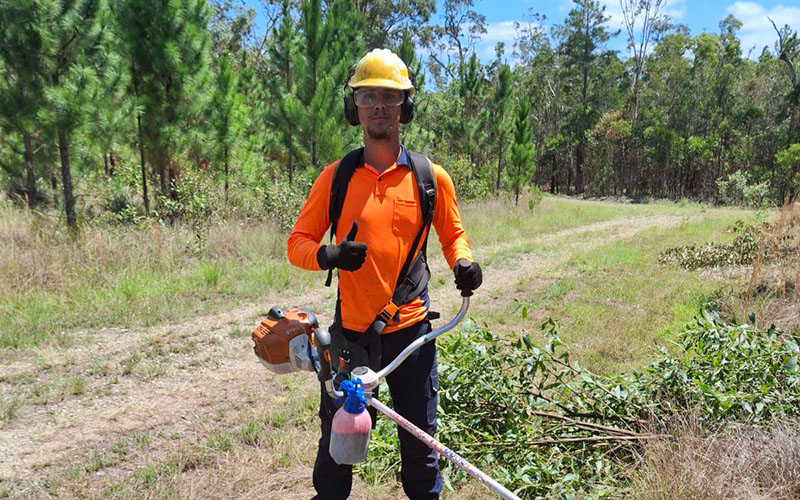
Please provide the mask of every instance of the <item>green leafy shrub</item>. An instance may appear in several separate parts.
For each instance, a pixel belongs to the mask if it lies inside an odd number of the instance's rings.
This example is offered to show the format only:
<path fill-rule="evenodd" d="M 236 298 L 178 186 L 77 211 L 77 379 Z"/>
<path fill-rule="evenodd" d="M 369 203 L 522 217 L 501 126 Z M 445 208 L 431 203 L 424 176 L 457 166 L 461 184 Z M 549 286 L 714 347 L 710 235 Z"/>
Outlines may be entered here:
<path fill-rule="evenodd" d="M 757 207 L 763 207 L 768 200 L 770 189 L 768 182 L 756 183 L 757 184 L 749 183 L 747 178 L 742 171 L 736 171 L 724 180 L 717 180 L 716 183 L 720 200 L 727 205 L 741 205 Z"/>
<path fill-rule="evenodd" d="M 306 198 L 314 179 L 308 176 L 300 178 L 297 182 L 291 183 L 282 180 L 276 181 L 272 184 L 266 186 L 262 193 L 263 199 L 263 205 L 268 217 L 284 229 L 291 229 L 299 214 L 301 209 L 305 202 Z"/>
<path fill-rule="evenodd" d="M 612 498 L 625 485 L 636 458 L 634 445 L 642 439 L 664 438 L 677 414 L 692 412 L 712 430 L 735 422 L 761 423 L 783 415 L 800 416 L 800 371 L 798 367 L 800 336 L 796 333 L 786 336 L 773 329 L 761 332 L 748 325 L 732 325 L 721 320 L 713 306 L 708 307 L 680 335 L 678 356 L 666 351 L 643 372 L 634 371 L 612 375 L 597 375 L 571 361 L 551 320 L 542 325 L 547 344 L 540 348 L 526 335 L 514 342 L 505 342 L 485 328 L 466 328 L 439 343 L 440 390 L 438 439 L 524 498 Z M 369 460 L 358 469 L 367 477 L 378 481 L 399 468 L 394 424 L 382 417 L 373 436 Z M 465 474 L 448 463 L 443 463 L 443 475 L 448 486 L 467 479 Z"/>

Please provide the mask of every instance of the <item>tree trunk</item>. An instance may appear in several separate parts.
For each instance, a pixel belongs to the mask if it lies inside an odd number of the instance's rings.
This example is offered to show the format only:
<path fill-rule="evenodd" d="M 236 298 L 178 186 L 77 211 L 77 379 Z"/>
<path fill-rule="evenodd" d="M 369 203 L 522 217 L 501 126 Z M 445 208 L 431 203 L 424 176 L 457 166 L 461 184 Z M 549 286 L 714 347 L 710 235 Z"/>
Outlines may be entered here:
<path fill-rule="evenodd" d="M 24 154 L 26 166 L 26 199 L 28 208 L 33 208 L 37 202 L 37 197 L 35 171 L 32 143 L 30 134 L 26 133 L 23 134 L 24 142 Z"/>
<path fill-rule="evenodd" d="M 115 156 L 113 150 L 110 150 L 108 154 L 109 158 L 109 176 L 113 176 L 115 172 L 116 163 Z"/>
<path fill-rule="evenodd" d="M 137 114 L 137 118 L 139 141 L 139 146 L 142 180 L 142 187 L 144 207 L 146 216 L 149 216 L 149 201 L 147 189 L 147 181 L 145 163 L 145 159 L 142 128 L 141 121 L 141 114 Z"/>
<path fill-rule="evenodd" d="M 158 171 L 160 186 L 160 191 L 162 196 L 166 196 L 168 191 L 167 188 L 167 178 L 165 154 L 164 155 L 163 147 L 159 146 L 157 148 Z"/>
<path fill-rule="evenodd" d="M 110 175 L 109 172 L 109 164 L 107 152 L 103 154 L 104 166 L 104 173 L 107 177 Z"/>
<path fill-rule="evenodd" d="M 316 139 L 312 139 L 312 165 L 314 168 L 318 168 L 318 145 Z"/>
<path fill-rule="evenodd" d="M 501 180 L 500 180 L 502 169 L 502 141 L 499 141 L 498 146 L 498 157 L 497 170 L 496 189 L 496 193 L 499 193 L 501 185 Z"/>
<path fill-rule="evenodd" d="M 64 196 L 64 202 L 67 226 L 73 233 L 77 228 L 75 213 L 75 201 L 73 195 L 73 190 L 70 166 L 68 136 L 64 127 L 59 127 L 58 132 L 58 139 L 61 163 L 62 180 Z"/>
<path fill-rule="evenodd" d="M 288 151 L 289 159 L 288 163 L 289 177 L 289 182 L 292 183 L 294 174 L 294 168 L 292 148 L 292 139 L 293 135 L 290 129 L 287 134 L 288 144 Z"/>
<path fill-rule="evenodd" d="M 584 151 L 584 146 L 583 142 L 580 142 L 577 147 L 576 156 L 576 172 L 575 183 L 576 193 L 583 193 L 583 173 Z"/>
<path fill-rule="evenodd" d="M 178 197 L 177 186 L 177 182 L 179 178 L 180 174 L 180 170 L 177 161 L 170 160 L 168 164 L 168 171 L 167 169 L 169 194 L 172 199 L 177 201 Z"/>
<path fill-rule="evenodd" d="M 229 181 L 228 177 L 229 173 L 228 152 L 228 148 L 227 143 L 224 147 L 224 174 L 225 178 L 224 185 L 224 197 L 225 203 L 227 206 L 228 200 Z"/>

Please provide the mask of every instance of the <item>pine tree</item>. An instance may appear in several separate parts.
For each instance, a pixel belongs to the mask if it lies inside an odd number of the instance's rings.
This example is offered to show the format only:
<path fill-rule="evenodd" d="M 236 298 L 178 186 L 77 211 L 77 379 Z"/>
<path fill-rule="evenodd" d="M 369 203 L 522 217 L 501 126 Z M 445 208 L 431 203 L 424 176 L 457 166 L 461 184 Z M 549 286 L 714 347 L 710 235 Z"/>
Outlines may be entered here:
<path fill-rule="evenodd" d="M 28 6 L 11 2 L 2 2 L 0 6 L 0 77 L 0 128 L 6 137 L 6 143 L 10 135 L 18 134 L 23 144 L 23 158 L 25 166 L 25 191 L 27 206 L 32 207 L 36 205 L 39 197 L 37 192 L 34 150 L 34 143 L 40 129 L 37 114 L 44 101 L 44 76 L 46 72 L 41 58 L 30 57 L 31 52 L 39 53 L 46 42 L 43 38 L 45 31 L 40 23 L 45 18 L 47 6 L 40 1 Z M 13 170 L 12 175 L 16 178 L 17 172 Z"/>
<path fill-rule="evenodd" d="M 589 92 L 591 81 L 597 69 L 596 61 L 599 56 L 598 50 L 611 36 L 604 25 L 608 18 L 605 14 L 605 7 L 596 0 L 574 0 L 576 5 L 570 10 L 562 28 L 563 44 L 559 47 L 564 55 L 564 66 L 568 69 L 578 69 L 580 95 L 580 107 L 576 107 L 572 122 L 583 128 L 575 129 L 576 151 L 575 185 L 578 193 L 583 192 L 583 166 L 585 150 L 585 134 L 595 123 L 587 117 L 599 118 L 599 114 L 592 109 Z"/>
<path fill-rule="evenodd" d="M 81 125 L 96 93 L 99 77 L 106 68 L 105 37 L 109 34 L 107 10 L 104 0 L 72 0 L 59 2 L 54 0 L 37 0 L 28 5 L 32 14 L 30 29 L 38 30 L 41 42 L 33 54 L 28 50 L 28 57 L 40 59 L 41 63 L 36 80 L 41 83 L 45 98 L 38 108 L 38 116 L 41 122 L 55 129 L 59 151 L 65 215 L 68 228 L 72 231 L 77 230 L 77 223 L 70 157 L 70 137 L 72 132 Z"/>
<path fill-rule="evenodd" d="M 304 109 L 300 129 L 303 142 L 309 145 L 308 154 L 312 168 L 318 169 L 321 165 L 320 158 L 324 156 L 328 160 L 341 156 L 343 145 L 342 137 L 347 135 L 342 115 L 341 89 L 347 74 L 347 68 L 363 55 L 364 47 L 360 32 L 363 26 L 363 19 L 353 6 L 352 0 L 334 0 L 327 8 L 323 19 L 321 0 L 305 0 L 301 9 L 302 45 L 304 54 L 298 86 L 297 95 Z"/>
<path fill-rule="evenodd" d="M 209 73 L 209 51 L 210 37 L 207 27 L 210 17 L 210 10 L 204 0 L 122 0 L 116 5 L 119 30 L 125 45 L 141 110 L 142 136 L 152 162 L 156 165 L 162 195 L 175 196 L 175 184 L 180 174 L 179 155 L 203 143 L 202 115 L 207 109 Z"/>
<path fill-rule="evenodd" d="M 406 64 L 413 78 L 415 91 L 413 98 L 415 109 L 415 117 L 413 121 L 402 128 L 402 139 L 405 146 L 411 150 L 423 150 L 423 148 L 429 148 L 431 143 L 435 140 L 435 135 L 427 123 L 428 97 L 425 91 L 425 76 L 422 70 L 422 64 L 417 57 L 414 43 L 409 30 L 404 28 L 400 44 L 395 51 Z M 441 117 L 434 117 L 438 121 Z"/>
<path fill-rule="evenodd" d="M 224 54 L 219 60 L 214 92 L 211 102 L 212 120 L 214 132 L 214 158 L 223 165 L 224 173 L 224 195 L 227 203 L 229 186 L 229 162 L 231 153 L 235 146 L 236 140 L 241 132 L 243 121 L 243 97 L 238 91 L 238 84 L 230 59 Z"/>
<path fill-rule="evenodd" d="M 510 68 L 507 64 L 502 64 L 497 74 L 497 79 L 492 98 L 491 127 L 492 135 L 497 145 L 497 165 L 496 192 L 499 192 L 501 183 L 501 177 L 503 166 L 503 147 L 506 140 L 508 130 L 506 123 L 505 116 L 508 103 L 512 90 L 512 74 Z"/>
<path fill-rule="evenodd" d="M 514 140 L 511 150 L 510 166 L 507 170 L 511 185 L 515 193 L 515 204 L 518 204 L 520 190 L 523 185 L 529 182 L 535 171 L 534 156 L 534 146 L 532 142 L 532 129 L 529 122 L 530 105 L 528 101 L 524 100 L 518 106 L 514 121 Z"/>
<path fill-rule="evenodd" d="M 459 87 L 459 94 L 462 100 L 461 118 L 456 120 L 456 128 L 461 138 L 461 150 L 468 155 L 473 169 L 473 176 L 476 176 L 481 169 L 481 164 L 480 160 L 484 127 L 488 119 L 488 112 L 482 105 L 484 97 L 485 79 L 483 68 L 474 51 L 470 57 L 463 72 L 462 82 Z"/>
<path fill-rule="evenodd" d="M 298 60 L 302 56 L 299 50 L 299 34 L 292 14 L 290 0 L 284 0 L 282 6 L 281 19 L 268 40 L 268 56 L 265 69 L 262 73 L 261 90 L 262 98 L 270 104 L 264 108 L 264 120 L 269 126 L 264 134 L 277 135 L 287 168 L 289 182 L 293 182 L 297 158 L 300 153 L 298 145 L 300 121 L 303 119 L 302 106 L 297 96 L 298 65 L 302 67 L 302 62 Z"/>

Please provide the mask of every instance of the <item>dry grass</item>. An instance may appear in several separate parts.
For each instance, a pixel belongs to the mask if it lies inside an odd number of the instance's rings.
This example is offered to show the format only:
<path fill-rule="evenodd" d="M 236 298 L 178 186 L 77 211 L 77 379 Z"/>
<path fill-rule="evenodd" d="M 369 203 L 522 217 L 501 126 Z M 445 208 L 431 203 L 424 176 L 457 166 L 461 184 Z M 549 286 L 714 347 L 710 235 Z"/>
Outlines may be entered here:
<path fill-rule="evenodd" d="M 737 293 L 727 298 L 725 306 L 731 314 L 744 319 L 751 310 L 756 314 L 758 327 L 766 328 L 773 324 L 783 331 L 789 332 L 800 328 L 800 292 L 797 287 L 800 286 L 800 195 L 797 200 L 784 206 L 774 223 L 766 224 L 760 238 L 758 254 L 749 273 L 749 282 L 745 293 Z"/>
<path fill-rule="evenodd" d="M 740 426 L 721 433 L 708 435 L 695 423 L 688 420 L 674 430 L 675 439 L 647 442 L 642 452 L 640 465 L 635 475 L 632 497 L 641 500 L 667 500 L 680 499 L 703 500 L 795 500 L 800 497 L 800 420 L 776 421 L 766 427 Z"/>
<path fill-rule="evenodd" d="M 77 238 L 69 238 L 59 221 L 38 213 L 0 206 L 0 273 L 4 278 L 0 283 L 0 295 L 30 289 L 65 290 L 90 274 L 95 280 L 101 281 L 121 272 L 148 269 L 168 271 L 198 259 L 215 259 L 248 255 L 254 250 L 263 258 L 283 258 L 285 251 L 285 235 L 269 223 L 236 221 L 209 228 L 201 249 L 195 242 L 196 236 L 192 229 L 179 224 L 166 227 L 154 221 L 147 225 L 137 227 L 117 226 L 85 226 Z"/>
<path fill-rule="evenodd" d="M 69 337 L 60 333 L 77 327 L 148 324 L 161 321 L 178 320 L 200 308 L 209 312 L 241 299 L 250 300 L 262 296 L 265 288 L 280 289 L 287 287 L 292 276 L 294 284 L 309 282 L 285 262 L 285 235 L 270 223 L 238 220 L 212 225 L 198 237 L 194 230 L 181 224 L 165 225 L 153 221 L 142 226 L 84 226 L 76 237 L 68 235 L 57 218 L 50 215 L 17 209 L 0 204 L 0 290 L 0 348 L 15 348 L 54 340 L 67 341 Z"/>

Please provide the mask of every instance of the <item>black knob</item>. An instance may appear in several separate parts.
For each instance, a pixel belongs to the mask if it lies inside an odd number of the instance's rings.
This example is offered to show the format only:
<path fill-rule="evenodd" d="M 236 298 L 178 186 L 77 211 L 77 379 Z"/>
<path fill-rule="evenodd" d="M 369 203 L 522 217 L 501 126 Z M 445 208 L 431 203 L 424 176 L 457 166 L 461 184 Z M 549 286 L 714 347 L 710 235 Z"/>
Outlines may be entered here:
<path fill-rule="evenodd" d="M 285 316 L 286 317 L 284 312 L 281 308 L 277 306 L 273 306 L 268 312 L 267 317 L 274 320 L 278 320 L 285 319 Z"/>

